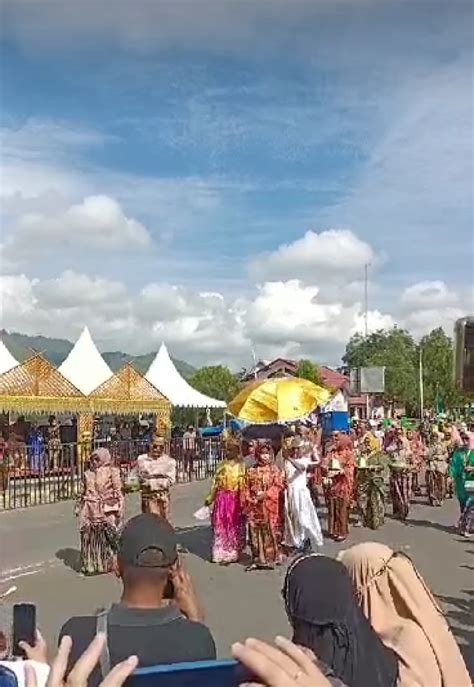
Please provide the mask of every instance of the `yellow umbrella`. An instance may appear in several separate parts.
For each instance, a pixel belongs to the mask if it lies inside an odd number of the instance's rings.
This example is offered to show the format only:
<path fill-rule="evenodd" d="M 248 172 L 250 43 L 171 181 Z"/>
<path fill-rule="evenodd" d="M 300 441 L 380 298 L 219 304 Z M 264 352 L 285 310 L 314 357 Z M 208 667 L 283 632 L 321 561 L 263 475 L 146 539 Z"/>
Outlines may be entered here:
<path fill-rule="evenodd" d="M 257 381 L 246 386 L 239 393 L 228 405 L 230 412 L 239 419 L 255 424 L 296 420 L 306 416 L 318 406 L 327 402 L 330 396 L 330 391 L 307 380 L 300 378 L 288 377 L 290 378 L 277 378 Z"/>

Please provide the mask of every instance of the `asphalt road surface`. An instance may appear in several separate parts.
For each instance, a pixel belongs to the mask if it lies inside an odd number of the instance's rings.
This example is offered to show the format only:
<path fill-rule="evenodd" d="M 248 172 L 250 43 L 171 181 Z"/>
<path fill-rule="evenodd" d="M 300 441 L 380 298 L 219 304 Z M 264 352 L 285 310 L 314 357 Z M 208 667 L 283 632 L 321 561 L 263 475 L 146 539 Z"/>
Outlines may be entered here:
<path fill-rule="evenodd" d="M 112 575 L 86 579 L 77 572 L 79 550 L 78 532 L 71 501 L 58 504 L 0 513 L 0 592 L 15 584 L 19 589 L 9 602 L 28 601 L 37 604 L 39 626 L 49 643 L 54 644 L 62 623 L 72 615 L 93 613 L 98 608 L 118 599 L 120 591 L 119 583 Z M 184 561 L 193 578 L 206 610 L 207 623 L 213 632 L 221 656 L 227 656 L 231 642 L 250 636 L 271 639 L 278 633 L 287 633 L 288 629 L 280 593 L 284 570 L 246 573 L 243 566 L 218 567 L 209 562 L 211 536 L 209 528 L 193 520 L 192 514 L 201 506 L 208 487 L 207 482 L 176 486 L 173 493 L 172 520 L 178 529 L 180 542 L 185 551 Z M 453 527 L 457 517 L 457 502 L 451 499 L 441 508 L 431 508 L 423 503 L 427 499 L 419 498 L 405 524 L 388 518 L 383 528 L 375 532 L 362 528 L 352 528 L 348 542 L 338 545 L 328 541 L 323 552 L 333 556 L 343 547 L 366 540 L 380 541 L 411 556 L 444 609 L 472 673 L 474 669 L 473 633 L 474 629 L 474 542 L 458 536 Z M 128 502 L 128 516 L 138 513 L 138 499 L 135 495 Z M 5 603 L 0 609 L 0 624 L 5 627 L 10 609 Z"/>

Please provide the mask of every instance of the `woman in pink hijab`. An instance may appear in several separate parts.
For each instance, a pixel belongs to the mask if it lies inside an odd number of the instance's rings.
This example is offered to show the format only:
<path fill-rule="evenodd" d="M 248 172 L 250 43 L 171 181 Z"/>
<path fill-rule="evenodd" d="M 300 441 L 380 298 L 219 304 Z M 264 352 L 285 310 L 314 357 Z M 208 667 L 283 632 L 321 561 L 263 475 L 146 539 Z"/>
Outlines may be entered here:
<path fill-rule="evenodd" d="M 92 453 L 89 468 L 84 475 L 82 492 L 78 499 L 77 510 L 79 518 L 81 545 L 81 571 L 86 575 L 109 573 L 112 569 L 117 540 L 123 522 L 124 508 L 124 500 L 120 472 L 119 468 L 113 466 L 113 462 L 109 451 L 103 447 Z"/>

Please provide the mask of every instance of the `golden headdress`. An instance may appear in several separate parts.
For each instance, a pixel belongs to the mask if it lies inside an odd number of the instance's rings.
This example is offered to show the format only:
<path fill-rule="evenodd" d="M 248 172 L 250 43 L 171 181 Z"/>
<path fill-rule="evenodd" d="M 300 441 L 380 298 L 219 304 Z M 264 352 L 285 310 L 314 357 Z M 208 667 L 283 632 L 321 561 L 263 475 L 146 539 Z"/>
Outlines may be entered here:
<path fill-rule="evenodd" d="M 241 453 L 241 446 L 240 439 L 236 435 L 230 434 L 225 438 L 223 444 L 223 448 L 224 458 L 230 460 L 237 458 Z"/>

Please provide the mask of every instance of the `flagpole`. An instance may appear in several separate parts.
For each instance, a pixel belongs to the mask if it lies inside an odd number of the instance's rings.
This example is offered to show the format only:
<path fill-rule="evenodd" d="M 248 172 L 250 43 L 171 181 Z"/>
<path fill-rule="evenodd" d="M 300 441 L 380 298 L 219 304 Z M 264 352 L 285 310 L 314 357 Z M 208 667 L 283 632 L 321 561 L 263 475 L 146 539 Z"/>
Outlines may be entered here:
<path fill-rule="evenodd" d="M 423 370 L 423 353 L 422 348 L 420 345 L 419 354 L 419 382 L 420 404 L 420 418 L 423 419 L 424 411 L 424 393 Z"/>

